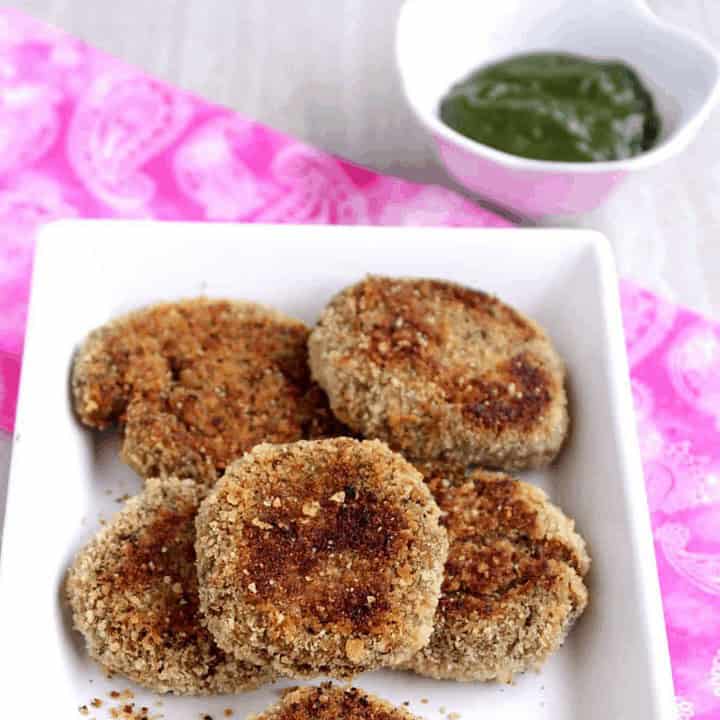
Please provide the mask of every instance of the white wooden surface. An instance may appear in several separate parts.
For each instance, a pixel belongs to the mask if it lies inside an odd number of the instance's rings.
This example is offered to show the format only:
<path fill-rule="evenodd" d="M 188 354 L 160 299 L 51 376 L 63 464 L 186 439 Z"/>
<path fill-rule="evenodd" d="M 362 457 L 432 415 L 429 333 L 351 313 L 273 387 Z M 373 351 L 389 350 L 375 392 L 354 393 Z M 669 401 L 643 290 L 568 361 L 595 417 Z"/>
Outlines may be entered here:
<path fill-rule="evenodd" d="M 376 169 L 416 180 L 452 185 L 432 155 L 430 145 L 405 106 L 394 69 L 393 52 L 394 21 L 400 0 L 139 0 L 23 0 L 16 6 L 160 77 L 329 150 Z M 601 229 L 612 240 L 621 273 L 686 305 L 720 318 L 720 241 L 716 238 L 720 215 L 720 144 L 720 107 L 684 156 L 627 181 L 603 207 L 589 215 L 562 223 Z M 720 50 L 720 0 L 647 0 L 661 17 L 701 34 Z M 0 517 L 2 513 L 9 441 L 0 437 Z"/>

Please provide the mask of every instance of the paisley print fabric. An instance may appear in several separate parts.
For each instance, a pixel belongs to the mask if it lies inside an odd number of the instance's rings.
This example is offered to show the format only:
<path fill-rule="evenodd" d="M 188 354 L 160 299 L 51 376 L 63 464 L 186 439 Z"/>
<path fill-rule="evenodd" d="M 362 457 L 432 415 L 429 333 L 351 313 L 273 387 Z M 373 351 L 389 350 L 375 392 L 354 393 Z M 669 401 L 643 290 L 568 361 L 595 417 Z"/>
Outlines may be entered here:
<path fill-rule="evenodd" d="M 720 326 L 666 302 L 627 282 L 622 284 L 622 300 L 628 355 L 630 359 L 634 401 L 666 620 L 676 690 L 677 718 L 720 719 Z"/>
<path fill-rule="evenodd" d="M 92 80 L 78 98 L 68 126 L 65 140 L 67 157 L 76 176 L 95 198 L 113 210 L 116 215 L 151 214 L 148 209 L 155 194 L 156 182 L 150 174 L 141 170 L 144 165 L 155 158 L 173 142 L 184 129 L 192 115 L 192 104 L 190 99 L 154 81 L 131 72 L 125 73 L 111 70 Z"/>
<path fill-rule="evenodd" d="M 139 217 L 161 219 L 403 225 L 500 226 L 509 224 L 447 189 L 414 184 L 377 174 L 338 159 L 144 75 L 63 34 L 13 11 L 0 11 L 0 427 L 11 431 L 17 390 L 35 232 L 40 224 L 62 217 Z M 677 718 L 720 719 L 720 327 L 626 282 L 621 289 L 634 398 L 675 680 Z"/>

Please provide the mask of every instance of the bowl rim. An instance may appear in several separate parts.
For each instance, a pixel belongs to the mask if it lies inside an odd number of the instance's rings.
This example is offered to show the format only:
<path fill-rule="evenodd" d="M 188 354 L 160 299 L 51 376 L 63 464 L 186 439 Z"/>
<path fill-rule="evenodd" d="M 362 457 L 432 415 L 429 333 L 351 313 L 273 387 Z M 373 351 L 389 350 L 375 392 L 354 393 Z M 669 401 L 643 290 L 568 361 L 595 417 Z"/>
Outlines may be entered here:
<path fill-rule="evenodd" d="M 714 82 L 700 106 L 690 118 L 678 128 L 673 135 L 659 142 L 649 150 L 632 157 L 619 160 L 591 162 L 552 161 L 527 158 L 500 150 L 465 136 L 442 122 L 436 110 L 428 113 L 416 103 L 406 81 L 406 66 L 401 57 L 401 38 L 410 6 L 417 4 L 419 0 L 403 0 L 397 18 L 394 45 L 395 62 L 406 101 L 419 121 L 435 135 L 473 155 L 491 160 L 508 168 L 536 172 L 582 174 L 617 173 L 651 167 L 677 154 L 685 148 L 704 123 L 720 96 L 720 55 L 705 39 L 682 27 L 678 27 L 659 17 L 643 2 L 635 2 L 637 9 L 644 15 L 646 20 L 703 50 L 713 65 Z"/>

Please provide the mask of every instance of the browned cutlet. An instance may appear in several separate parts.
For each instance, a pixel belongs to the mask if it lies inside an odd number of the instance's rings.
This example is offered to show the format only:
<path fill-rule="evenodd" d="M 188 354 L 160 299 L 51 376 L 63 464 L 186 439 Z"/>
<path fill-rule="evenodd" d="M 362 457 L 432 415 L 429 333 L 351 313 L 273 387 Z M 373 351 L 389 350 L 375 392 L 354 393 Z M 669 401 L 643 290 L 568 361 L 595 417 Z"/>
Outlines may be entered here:
<path fill-rule="evenodd" d="M 333 435 L 343 431 L 328 408 L 324 394 L 310 379 L 306 351 L 308 330 L 304 324 L 258 304 L 201 298 L 151 306 L 119 318 L 91 333 L 76 357 L 72 381 L 76 412 L 86 425 L 102 429 L 118 422 L 124 429 L 123 458 L 143 477 L 170 475 L 189 477 L 212 485 L 228 463 L 259 442 L 287 442 L 306 437 Z"/>
<path fill-rule="evenodd" d="M 534 322 L 490 295 L 441 280 L 370 277 L 338 293 L 324 310 L 309 339 L 310 366 L 314 377 L 327 393 L 334 414 L 361 436 L 384 439 L 391 447 L 416 460 L 441 459 L 502 469 L 519 469 L 547 465 L 559 451 L 569 426 L 563 364 L 545 332 Z"/>
<path fill-rule="evenodd" d="M 591 564 L 584 542 L 574 529 L 574 522 L 562 513 L 540 489 L 504 474 L 437 463 L 419 465 L 442 511 L 450 543 L 441 596 L 430 641 L 403 667 L 433 678 L 459 680 L 495 680 L 510 682 L 516 674 L 539 667 L 563 642 L 570 628 L 586 607 L 588 595 L 583 579 Z"/>
<path fill-rule="evenodd" d="M 264 712 L 248 720 L 419 720 L 416 716 L 379 698 L 354 687 L 340 688 L 327 683 L 319 687 L 302 687 L 286 693 L 281 701 Z"/>
<path fill-rule="evenodd" d="M 280 445 L 260 445 L 230 466 L 203 504 L 197 520 L 197 551 L 201 602 L 207 624 L 220 646 L 249 662 L 270 662 L 279 673 L 293 678 L 326 675 L 343 678 L 408 659 L 430 636 L 447 550 L 447 541 L 436 504 L 417 470 L 381 442 L 341 438 Z"/>
<path fill-rule="evenodd" d="M 107 670 L 121 674 L 157 692 L 196 695 L 239 692 L 272 680 L 273 675 L 268 666 L 242 662 L 222 651 L 204 627 L 199 610 L 198 587 L 195 560 L 195 516 L 200 500 L 200 487 L 193 480 L 148 479 L 144 492 L 128 501 L 123 509 L 77 556 L 68 574 L 66 588 L 76 628 L 84 635 L 89 654 Z"/>

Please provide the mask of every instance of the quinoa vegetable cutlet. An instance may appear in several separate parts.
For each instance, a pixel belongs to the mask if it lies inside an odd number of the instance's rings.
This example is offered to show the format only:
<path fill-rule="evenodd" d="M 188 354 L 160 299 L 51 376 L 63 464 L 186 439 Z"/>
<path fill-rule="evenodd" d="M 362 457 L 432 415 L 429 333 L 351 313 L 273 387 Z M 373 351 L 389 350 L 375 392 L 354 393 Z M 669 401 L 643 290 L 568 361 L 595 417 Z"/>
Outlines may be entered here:
<path fill-rule="evenodd" d="M 191 480 L 149 479 L 142 493 L 128 501 L 124 508 L 77 556 L 68 574 L 66 588 L 76 628 L 84 635 L 89 655 L 110 671 L 119 673 L 157 692 L 196 695 L 239 692 L 273 680 L 270 668 L 242 662 L 222 651 L 202 624 L 199 608 L 195 559 L 195 516 L 201 498 L 199 486 Z"/>
<path fill-rule="evenodd" d="M 544 331 L 534 322 L 488 294 L 439 280 L 377 277 L 372 276 L 338 293 L 324 310 L 309 339 L 310 364 L 313 376 L 328 394 L 333 413 L 356 433 L 385 440 L 391 447 L 416 460 L 441 459 L 508 470 L 544 466 L 558 453 L 568 429 L 564 365 Z"/>
<path fill-rule="evenodd" d="M 574 530 L 574 523 L 552 504 L 540 489 L 506 475 L 477 469 L 470 471 L 444 463 L 429 463 L 419 467 L 441 508 L 450 543 L 441 596 L 430 642 L 403 666 L 420 674 L 440 679 L 512 681 L 513 676 L 528 669 L 536 669 L 561 645 L 570 628 L 586 607 L 588 595 L 583 579 L 590 565 L 584 541 Z"/>
<path fill-rule="evenodd" d="M 197 519 L 197 556 L 201 603 L 207 625 L 221 647 L 247 661 L 270 662 L 280 674 L 291 677 L 326 675 L 343 678 L 406 660 L 428 641 L 437 604 L 448 543 L 437 506 L 418 471 L 382 442 L 338 438 L 281 445 L 261 444 L 232 464 L 203 503 Z"/>
<path fill-rule="evenodd" d="M 354 687 L 340 688 L 327 683 L 319 687 L 302 687 L 285 693 L 281 701 L 259 715 L 253 716 L 248 720 L 419 720 L 416 716 L 379 698 Z"/>
<path fill-rule="evenodd" d="M 142 477 L 177 475 L 212 484 L 231 461 L 259 442 L 282 442 L 339 432 L 322 391 L 311 382 L 306 356 L 307 328 L 303 323 L 254 303 L 201 298 L 155 305 L 127 314 L 92 332 L 77 355 L 73 370 L 72 385 L 76 411 L 84 424 L 101 429 L 118 422 L 124 430 L 123 457 Z"/>

